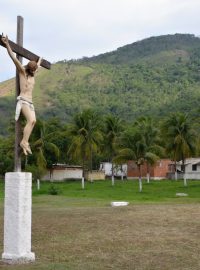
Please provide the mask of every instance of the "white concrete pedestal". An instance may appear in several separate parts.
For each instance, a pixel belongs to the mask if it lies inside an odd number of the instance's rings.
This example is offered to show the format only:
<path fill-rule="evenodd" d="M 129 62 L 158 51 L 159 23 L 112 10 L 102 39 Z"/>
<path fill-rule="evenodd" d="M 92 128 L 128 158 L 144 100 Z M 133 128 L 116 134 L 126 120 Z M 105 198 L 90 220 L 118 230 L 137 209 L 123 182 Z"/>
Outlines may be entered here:
<path fill-rule="evenodd" d="M 2 255 L 3 261 L 14 264 L 15 263 L 25 263 L 35 261 L 35 254 L 31 250 L 31 229 L 32 187 L 32 173 L 16 172 L 11 172 L 6 174 L 5 179 L 5 190 L 4 213 L 4 251 Z"/>

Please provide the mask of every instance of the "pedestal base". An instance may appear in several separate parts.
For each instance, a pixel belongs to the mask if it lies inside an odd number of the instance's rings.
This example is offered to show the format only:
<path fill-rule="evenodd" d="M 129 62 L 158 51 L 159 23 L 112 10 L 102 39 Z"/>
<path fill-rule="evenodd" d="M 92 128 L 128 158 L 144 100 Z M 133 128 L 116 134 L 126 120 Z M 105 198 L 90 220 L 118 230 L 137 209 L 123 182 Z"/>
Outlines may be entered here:
<path fill-rule="evenodd" d="M 5 253 L 2 254 L 2 261 L 9 264 L 20 264 L 34 262 L 35 260 L 35 254 L 32 252 L 30 252 L 30 253 L 18 255 Z"/>
<path fill-rule="evenodd" d="M 32 199 L 32 173 L 13 172 L 15 173 L 6 173 L 5 180 L 5 190 L 4 213 L 4 251 L 2 255 L 2 261 L 12 264 L 19 263 L 24 263 L 33 262 L 35 259 L 35 254 L 31 252 L 31 221 Z"/>

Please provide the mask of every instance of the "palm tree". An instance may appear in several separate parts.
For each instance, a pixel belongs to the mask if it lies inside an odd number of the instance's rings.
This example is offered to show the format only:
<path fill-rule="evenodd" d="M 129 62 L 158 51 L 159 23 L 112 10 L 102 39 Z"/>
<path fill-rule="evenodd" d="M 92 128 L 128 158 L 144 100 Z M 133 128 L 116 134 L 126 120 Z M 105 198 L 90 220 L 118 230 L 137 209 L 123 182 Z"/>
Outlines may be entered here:
<path fill-rule="evenodd" d="M 116 147 L 117 141 L 121 132 L 123 128 L 122 124 L 122 120 L 119 117 L 111 115 L 108 115 L 105 119 L 105 128 L 104 133 L 105 141 L 104 139 L 105 144 L 104 144 L 106 156 L 107 156 L 112 165 L 112 185 L 114 185 L 114 168 L 113 159 L 116 153 Z"/>
<path fill-rule="evenodd" d="M 83 171 L 82 188 L 84 188 L 84 182 L 86 162 L 87 160 L 90 164 L 89 166 L 91 171 L 92 171 L 92 159 L 93 153 L 97 152 L 99 148 L 101 140 L 102 140 L 102 135 L 100 129 L 100 121 L 99 117 L 96 113 L 91 110 L 86 110 L 81 113 L 77 114 L 74 118 L 73 122 L 70 129 L 70 134 L 72 138 L 72 140 L 68 153 L 71 157 L 79 159 L 81 159 L 82 163 Z"/>
<path fill-rule="evenodd" d="M 117 156 L 113 159 L 117 162 L 124 162 L 129 160 L 133 160 L 136 164 L 138 169 L 139 181 L 139 190 L 141 193 L 142 189 L 142 182 L 141 167 L 146 161 L 154 163 L 157 159 L 159 157 L 153 153 L 148 151 L 148 147 L 147 146 L 142 132 L 139 127 L 135 127 L 127 129 L 122 135 L 121 138 L 121 142 L 120 149 Z"/>
<path fill-rule="evenodd" d="M 168 152 L 172 154 L 172 157 L 175 163 L 175 172 L 176 170 L 176 162 L 179 160 L 183 161 L 182 162 L 183 173 L 184 183 L 185 187 L 187 185 L 187 181 L 185 175 L 185 159 L 193 154 L 195 149 L 194 144 L 195 140 L 195 136 L 194 132 L 192 128 L 191 122 L 188 118 L 188 115 L 184 113 L 175 113 L 171 115 L 164 121 L 162 128 L 163 136 L 165 137 L 166 141 L 166 147 Z"/>
<path fill-rule="evenodd" d="M 42 177 L 40 176 L 46 171 L 46 167 L 51 167 L 53 163 L 57 162 L 57 161 L 59 157 L 60 151 L 56 144 L 52 143 L 51 141 L 54 136 L 54 132 L 50 133 L 47 132 L 46 124 L 44 121 L 38 120 L 31 138 L 31 144 L 33 151 L 33 159 L 35 162 L 37 166 L 37 173 L 38 177 Z"/>
<path fill-rule="evenodd" d="M 141 132 L 146 146 L 146 151 L 155 155 L 157 155 L 157 159 L 153 158 L 148 158 L 146 159 L 147 169 L 147 181 L 149 184 L 150 180 L 150 166 L 156 165 L 155 164 L 157 160 L 158 160 L 160 155 L 163 155 L 164 151 L 164 149 L 161 145 L 161 142 L 159 136 L 159 130 L 157 126 L 155 124 L 150 117 L 141 117 L 135 122 L 135 126 L 137 126 Z"/>

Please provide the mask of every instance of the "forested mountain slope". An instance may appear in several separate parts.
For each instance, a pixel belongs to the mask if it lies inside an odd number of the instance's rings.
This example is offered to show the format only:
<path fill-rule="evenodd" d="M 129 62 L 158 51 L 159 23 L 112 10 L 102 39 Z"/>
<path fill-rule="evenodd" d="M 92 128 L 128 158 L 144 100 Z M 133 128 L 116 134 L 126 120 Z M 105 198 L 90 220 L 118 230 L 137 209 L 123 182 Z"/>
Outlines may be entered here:
<path fill-rule="evenodd" d="M 34 94 L 34 101 L 38 116 L 46 118 L 57 116 L 66 123 L 79 111 L 88 108 L 92 108 L 99 111 L 100 115 L 110 112 L 118 115 L 127 121 L 131 121 L 137 117 L 143 115 L 150 115 L 156 118 L 162 117 L 173 111 L 185 111 L 194 115 L 198 113 L 200 100 L 200 39 L 194 35 L 184 34 L 176 34 L 149 38 L 120 48 L 115 51 L 99 55 L 94 57 L 68 61 L 64 60 L 52 65 L 51 71 L 42 69 L 38 72 Z M 0 84 L 0 104 L 1 122 L 0 120 L 1 133 L 5 133 L 3 127 L 5 127 L 14 114 L 14 82 L 13 79 Z"/>

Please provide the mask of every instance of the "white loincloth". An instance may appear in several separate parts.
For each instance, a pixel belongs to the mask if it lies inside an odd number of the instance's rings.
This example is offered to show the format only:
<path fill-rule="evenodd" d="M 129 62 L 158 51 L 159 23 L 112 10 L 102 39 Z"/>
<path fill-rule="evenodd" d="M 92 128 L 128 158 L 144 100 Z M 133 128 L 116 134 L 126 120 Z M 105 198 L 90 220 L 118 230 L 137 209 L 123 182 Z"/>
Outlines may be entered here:
<path fill-rule="evenodd" d="M 17 121 L 19 118 L 21 111 L 23 103 L 24 105 L 25 103 L 28 107 L 29 105 L 29 107 L 31 111 L 35 111 L 33 103 L 20 96 L 18 96 L 17 99 L 18 100 L 16 106 L 15 120 Z"/>

